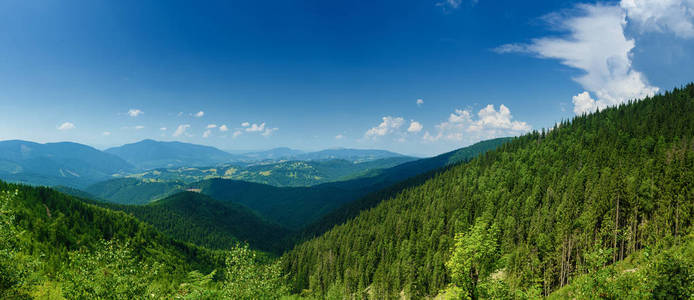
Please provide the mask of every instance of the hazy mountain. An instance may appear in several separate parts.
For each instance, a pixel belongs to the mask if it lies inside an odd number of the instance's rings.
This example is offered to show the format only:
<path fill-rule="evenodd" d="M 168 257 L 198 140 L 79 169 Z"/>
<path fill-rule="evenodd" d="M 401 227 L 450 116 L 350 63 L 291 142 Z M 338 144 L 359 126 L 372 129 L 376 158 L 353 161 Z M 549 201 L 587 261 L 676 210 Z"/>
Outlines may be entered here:
<path fill-rule="evenodd" d="M 205 167 L 182 167 L 153 169 L 125 175 L 125 177 L 134 178 L 150 181 L 181 181 L 187 183 L 213 178 L 219 178 L 239 180 L 267 184 L 280 187 L 289 186 L 310 186 L 358 177 L 376 170 L 393 167 L 416 159 L 411 157 L 401 156 L 360 162 L 356 162 L 340 159 L 302 161 L 293 160 L 289 161 L 267 161 L 252 163 L 234 163 L 221 166 Z"/>
<path fill-rule="evenodd" d="M 213 147 L 180 142 L 166 142 L 147 139 L 139 142 L 124 145 L 107 149 L 104 151 L 118 156 L 141 169 L 147 169 L 186 166 L 194 167 L 197 166 L 213 166 L 219 164 L 225 163 L 242 158 L 241 156 L 233 155 Z"/>
<path fill-rule="evenodd" d="M 329 149 L 301 154 L 293 156 L 292 159 L 297 160 L 314 160 L 337 159 L 341 159 L 353 161 L 364 161 L 387 158 L 394 157 L 404 156 L 404 155 L 384 150 L 357 149 L 341 148 L 337 148 L 333 149 Z"/>
<path fill-rule="evenodd" d="M 132 170 L 133 166 L 117 156 L 100 151 L 89 146 L 70 142 L 48 143 L 43 144 L 18 140 L 0 141 L 0 178 L 8 181 L 25 183 L 37 185 L 61 185 L 82 187 L 92 183 L 110 178 L 111 175 Z"/>
<path fill-rule="evenodd" d="M 270 160 L 291 159 L 296 156 L 305 153 L 304 151 L 293 149 L 286 147 L 279 147 L 268 150 L 262 151 L 258 151 L 243 153 L 243 155 L 249 159 L 254 160 Z"/>

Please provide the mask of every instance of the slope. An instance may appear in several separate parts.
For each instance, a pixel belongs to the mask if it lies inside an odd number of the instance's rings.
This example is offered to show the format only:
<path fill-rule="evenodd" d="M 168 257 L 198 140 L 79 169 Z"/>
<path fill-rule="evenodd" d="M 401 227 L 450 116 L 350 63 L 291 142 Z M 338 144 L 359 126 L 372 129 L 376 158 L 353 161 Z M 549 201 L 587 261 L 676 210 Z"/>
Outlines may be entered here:
<path fill-rule="evenodd" d="M 107 199 L 108 201 L 120 204 L 146 204 L 154 200 L 163 198 L 179 191 L 183 190 L 185 185 L 181 182 L 175 181 L 148 181 L 132 178 L 117 178 L 96 183 L 85 188 L 84 191 L 101 199 Z"/>
<path fill-rule="evenodd" d="M 318 236 L 333 227 L 355 217 L 362 211 L 372 208 L 383 200 L 393 196 L 407 188 L 421 183 L 442 171 L 448 166 L 467 161 L 479 155 L 496 148 L 503 144 L 512 140 L 512 138 L 497 138 L 476 143 L 472 145 L 433 157 L 418 160 L 402 164 L 392 168 L 376 170 L 367 173 L 356 179 L 334 184 L 343 188 L 348 188 L 362 186 L 370 187 L 369 191 L 373 191 L 354 201 L 348 202 L 334 210 L 302 229 L 295 238 L 299 241 Z"/>
<path fill-rule="evenodd" d="M 146 205 L 129 205 L 99 204 L 106 207 L 128 213 L 145 222 L 150 224 L 162 232 L 178 240 L 187 242 L 213 249 L 228 249 L 240 242 L 248 243 L 251 248 L 278 253 L 281 248 L 280 241 L 289 234 L 288 230 L 263 220 L 252 211 L 241 205 L 233 203 L 223 203 L 215 200 L 205 195 L 193 192 L 181 192 Z"/>
<path fill-rule="evenodd" d="M 0 191 L 3 203 L 0 213 L 3 217 L 3 225 L 10 225 L 18 228 L 20 240 L 15 240 L 12 244 L 12 248 L 4 248 L 3 252 L 22 247 L 23 259 L 28 259 L 27 255 L 38 259 L 24 266 L 34 272 L 41 273 L 56 280 L 63 270 L 70 268 L 70 258 L 75 259 L 74 255 L 81 250 L 99 248 L 104 240 L 128 246 L 134 256 L 143 264 L 158 263 L 167 265 L 159 280 L 165 281 L 184 274 L 195 269 L 208 272 L 223 265 L 223 259 L 210 251 L 172 240 L 151 227 L 121 212 L 116 212 L 85 203 L 80 200 L 45 187 L 33 187 L 0 182 Z M 7 228 L 3 227 L 2 240 L 10 238 Z M 6 288 L 5 283 L 7 273 L 3 272 L 3 285 L 0 290 Z M 4 219 L 6 213 L 12 213 L 12 218 L 8 220 Z M 37 280 L 32 277 L 24 280 Z"/>
<path fill-rule="evenodd" d="M 336 289 L 358 297 L 391 298 L 404 294 L 417 298 L 435 295 L 451 283 L 463 289 L 466 295 L 475 297 L 487 283 L 503 277 L 502 285 L 508 292 L 547 295 L 586 270 L 586 266 L 597 253 L 607 253 L 607 262 L 613 263 L 643 248 L 677 244 L 681 237 L 691 233 L 694 211 L 694 131 L 694 83 L 685 88 L 592 114 L 575 117 L 571 122 L 563 122 L 548 132 L 534 132 L 516 139 L 465 164 L 454 166 L 419 185 L 407 189 L 319 237 L 298 246 L 285 256 L 285 269 L 292 277 L 295 290 L 308 289 L 318 296 L 330 289 Z M 462 255 L 450 256 L 454 246 Z"/>

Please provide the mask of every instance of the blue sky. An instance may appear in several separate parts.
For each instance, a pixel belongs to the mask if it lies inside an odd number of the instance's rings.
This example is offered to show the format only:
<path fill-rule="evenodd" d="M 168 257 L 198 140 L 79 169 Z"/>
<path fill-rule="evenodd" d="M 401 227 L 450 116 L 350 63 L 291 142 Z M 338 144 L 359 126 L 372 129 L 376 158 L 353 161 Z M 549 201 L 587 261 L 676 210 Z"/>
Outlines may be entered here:
<path fill-rule="evenodd" d="M 222 149 L 262 149 L 281 146 L 310 150 L 334 147 L 381 148 L 409 154 L 428 155 L 444 152 L 492 137 L 522 134 L 528 130 L 549 127 L 572 116 L 679 86 L 694 80 L 694 0 L 627 0 L 607 2 L 423 0 L 415 1 L 68 1 L 49 0 L 33 1 L 0 0 L 0 139 L 23 139 L 41 142 L 74 141 L 102 148 L 145 139 L 174 140 L 217 146 Z"/>

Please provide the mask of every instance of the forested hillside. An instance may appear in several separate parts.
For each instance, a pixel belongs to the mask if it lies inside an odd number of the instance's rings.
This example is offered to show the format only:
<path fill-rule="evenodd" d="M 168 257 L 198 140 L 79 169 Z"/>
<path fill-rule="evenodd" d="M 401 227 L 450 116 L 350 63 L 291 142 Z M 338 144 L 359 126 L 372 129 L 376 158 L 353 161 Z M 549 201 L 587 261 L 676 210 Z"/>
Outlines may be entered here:
<path fill-rule="evenodd" d="M 211 249 L 228 249 L 239 243 L 248 243 L 251 248 L 273 252 L 280 252 L 283 248 L 282 241 L 290 232 L 281 226 L 269 223 L 244 206 L 234 203 L 222 203 L 205 195 L 193 192 L 182 192 L 146 205 L 135 205 L 99 204 L 112 209 L 126 212 L 147 223 L 152 224 L 155 228 L 177 240 L 188 242 Z"/>
<path fill-rule="evenodd" d="M 549 294 L 574 280 L 579 275 L 620 260 L 643 249 L 657 252 L 682 242 L 691 233 L 694 208 L 694 83 L 685 88 L 559 123 L 549 131 L 534 132 L 518 138 L 469 162 L 452 167 L 421 184 L 409 188 L 321 236 L 298 246 L 285 256 L 285 269 L 290 275 L 295 290 L 319 296 L 335 291 L 356 297 L 393 298 L 402 294 L 417 298 L 436 295 L 444 289 L 461 297 L 532 297 Z M 685 255 L 684 260 L 673 260 L 674 268 L 660 270 L 664 276 L 650 277 L 653 282 L 667 281 L 694 259 Z M 655 284 L 644 291 L 643 298 L 660 293 L 663 286 Z M 684 277 L 685 293 L 691 293 L 691 277 Z M 630 289 L 628 284 L 614 289 Z"/>
<path fill-rule="evenodd" d="M 225 251 L 213 251 L 173 240 L 127 214 L 98 207 L 48 188 L 0 183 L 0 298 L 5 299 L 188 299 L 275 299 L 287 292 L 278 264 L 270 262 L 268 257 L 249 250 L 247 246 L 234 246 Z"/>
<path fill-rule="evenodd" d="M 98 198 L 107 200 L 111 202 L 122 204 L 147 204 L 154 200 L 160 199 L 175 193 L 181 191 L 185 188 L 185 183 L 178 181 L 156 181 L 144 180 L 133 178 L 117 178 L 96 183 L 85 188 L 84 191 Z"/>

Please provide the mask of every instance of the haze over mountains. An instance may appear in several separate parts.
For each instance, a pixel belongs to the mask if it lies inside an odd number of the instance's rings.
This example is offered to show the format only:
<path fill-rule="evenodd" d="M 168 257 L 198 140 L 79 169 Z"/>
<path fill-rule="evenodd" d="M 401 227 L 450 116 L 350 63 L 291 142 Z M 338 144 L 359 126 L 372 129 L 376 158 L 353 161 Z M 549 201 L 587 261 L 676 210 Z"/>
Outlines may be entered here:
<path fill-rule="evenodd" d="M 336 149 L 305 153 L 297 150 L 285 149 L 251 153 L 247 156 L 231 154 L 213 147 L 179 142 L 164 142 L 147 139 L 142 141 L 100 151 L 90 146 L 69 142 L 43 144 L 20 140 L 0 141 L 0 178 L 7 181 L 49 186 L 62 185 L 76 187 L 84 187 L 117 176 L 124 176 L 156 168 L 199 167 L 214 167 L 226 164 L 236 164 L 237 168 L 261 162 L 269 163 L 287 160 L 307 161 L 336 159 L 352 162 L 367 162 L 377 159 L 394 158 L 394 162 L 385 162 L 381 166 L 377 164 L 371 167 L 382 167 L 413 159 L 396 153 L 378 150 Z M 311 178 L 324 176 L 313 174 Z"/>
<path fill-rule="evenodd" d="M 85 186 L 92 183 L 110 178 L 114 174 L 132 171 L 135 167 L 116 155 L 110 154 L 85 145 L 68 142 L 42 144 L 18 140 L 0 141 L 0 179 L 9 181 L 40 185 L 56 185 Z"/>

